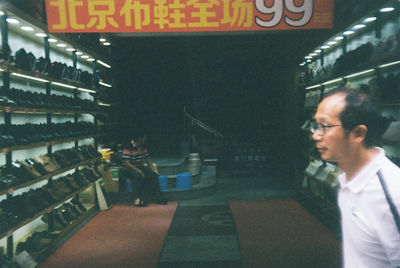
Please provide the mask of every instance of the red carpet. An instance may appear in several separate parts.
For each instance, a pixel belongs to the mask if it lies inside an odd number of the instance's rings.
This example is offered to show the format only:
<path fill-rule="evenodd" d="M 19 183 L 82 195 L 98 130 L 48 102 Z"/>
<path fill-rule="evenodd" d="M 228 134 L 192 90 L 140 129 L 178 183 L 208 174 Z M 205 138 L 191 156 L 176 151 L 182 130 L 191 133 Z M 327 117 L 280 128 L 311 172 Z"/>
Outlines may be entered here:
<path fill-rule="evenodd" d="M 334 235 L 300 205 L 295 200 L 259 200 L 255 201 L 229 201 L 234 218 L 239 238 L 242 258 L 242 262 L 245 268 L 261 267 L 276 268 L 308 268 L 319 267 L 324 268 L 337 267 L 341 267 L 341 243 L 335 239 Z"/>
<path fill-rule="evenodd" d="M 159 256 L 167 233 L 177 206 L 177 202 L 171 202 L 167 205 L 159 205 L 151 204 L 150 206 L 141 208 L 128 205 L 115 205 L 108 211 L 101 212 L 75 234 L 52 255 L 38 266 L 41 268 L 50 267 L 114 267 L 156 267 Z"/>

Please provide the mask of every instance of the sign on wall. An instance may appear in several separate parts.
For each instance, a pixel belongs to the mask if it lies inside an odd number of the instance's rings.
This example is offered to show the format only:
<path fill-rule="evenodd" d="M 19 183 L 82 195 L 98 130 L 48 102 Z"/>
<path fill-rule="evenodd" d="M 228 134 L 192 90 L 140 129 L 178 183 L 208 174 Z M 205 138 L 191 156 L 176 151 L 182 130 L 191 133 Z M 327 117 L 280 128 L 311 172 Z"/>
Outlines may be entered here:
<path fill-rule="evenodd" d="M 178 32 L 205 32 L 284 30 L 303 29 L 320 29 L 333 27 L 334 0 L 46 0 L 46 9 L 49 32 Z"/>

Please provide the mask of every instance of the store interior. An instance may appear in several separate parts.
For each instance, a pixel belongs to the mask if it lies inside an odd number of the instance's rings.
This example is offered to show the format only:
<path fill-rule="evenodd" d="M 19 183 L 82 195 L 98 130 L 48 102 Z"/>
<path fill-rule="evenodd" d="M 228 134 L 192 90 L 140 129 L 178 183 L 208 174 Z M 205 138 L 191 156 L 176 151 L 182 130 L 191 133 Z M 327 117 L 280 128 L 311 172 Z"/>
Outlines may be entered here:
<path fill-rule="evenodd" d="M 309 125 L 323 94 L 341 86 L 359 87 L 375 99 L 393 128 L 384 134 L 380 144 L 394 163 L 400 165 L 400 151 L 398 130 L 400 90 L 400 1 L 358 1 L 334 0 L 334 27 L 326 29 L 300 29 L 239 32 L 120 33 L 116 32 L 66 33 L 49 33 L 46 23 L 45 1 L 2 1 L 0 5 L 1 31 L 0 76 L 3 81 L 0 92 L 0 267 L 258 267 L 262 263 L 275 267 L 340 267 L 341 237 L 337 199 L 339 167 L 321 160 L 310 136 Z M 145 208 L 134 207 L 131 199 L 132 185 L 119 177 L 122 147 L 136 130 L 144 131 L 148 138 L 147 145 L 153 161 L 167 180 L 161 194 L 170 201 L 166 206 L 153 204 Z M 183 174 L 190 174 L 190 186 L 178 187 Z M 230 223 L 226 226 L 221 222 L 211 224 L 210 214 Z M 271 223 L 267 213 L 279 222 L 268 230 L 262 227 Z M 94 242 L 95 233 L 107 235 Z M 101 239 L 116 242 L 101 246 Z M 292 241 L 291 230 L 295 230 L 297 241 Z M 271 245 L 262 250 L 264 241 L 271 241 Z M 108 247 L 115 247 L 121 256 Z M 151 232 L 158 235 L 141 236 Z M 275 238 L 277 232 L 285 233 Z"/>

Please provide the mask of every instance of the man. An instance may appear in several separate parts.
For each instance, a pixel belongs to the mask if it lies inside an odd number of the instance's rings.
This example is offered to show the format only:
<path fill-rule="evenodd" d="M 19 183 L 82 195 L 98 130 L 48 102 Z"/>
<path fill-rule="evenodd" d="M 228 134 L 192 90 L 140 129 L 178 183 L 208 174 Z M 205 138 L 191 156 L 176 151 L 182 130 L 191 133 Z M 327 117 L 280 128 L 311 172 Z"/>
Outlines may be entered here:
<path fill-rule="evenodd" d="M 400 210 L 400 169 L 386 157 L 383 149 L 374 146 L 374 142 L 380 137 L 382 130 L 380 125 L 382 121 L 377 107 L 373 104 L 368 96 L 359 90 L 344 88 L 331 93 L 322 100 L 317 109 L 315 119 L 310 129 L 317 148 L 323 160 L 336 163 L 343 172 L 338 178 L 341 186 L 338 195 L 338 201 L 341 214 L 341 219 L 343 239 L 343 247 L 344 267 L 349 268 L 366 267 L 379 268 L 400 266 L 400 232 L 397 228 L 393 214 L 390 208 L 378 176 L 378 170 L 386 183 L 388 191 L 397 210 Z"/>

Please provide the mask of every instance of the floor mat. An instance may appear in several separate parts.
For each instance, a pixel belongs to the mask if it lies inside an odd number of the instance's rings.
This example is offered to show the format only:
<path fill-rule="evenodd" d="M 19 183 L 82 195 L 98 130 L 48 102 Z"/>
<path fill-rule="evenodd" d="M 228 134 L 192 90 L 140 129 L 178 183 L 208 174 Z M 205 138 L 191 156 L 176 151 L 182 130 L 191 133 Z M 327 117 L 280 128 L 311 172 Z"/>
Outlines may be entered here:
<path fill-rule="evenodd" d="M 46 260 L 38 266 L 41 268 L 50 267 L 129 267 L 156 267 L 160 252 L 177 206 L 177 202 L 171 202 L 167 205 L 160 205 L 152 204 L 147 207 L 137 207 L 130 205 L 114 205 L 110 210 L 101 212 L 83 227 Z"/>
<path fill-rule="evenodd" d="M 334 235 L 300 205 L 294 200 L 256 200 L 252 201 L 230 201 L 230 205 L 233 215 L 238 234 L 242 258 L 243 266 L 247 268 L 257 267 L 285 268 L 322 267 L 326 268 L 341 267 L 341 243 L 335 239 Z"/>
<path fill-rule="evenodd" d="M 215 235 L 236 234 L 236 230 L 233 221 L 232 214 L 228 205 L 223 206 L 180 206 L 175 213 L 175 217 L 168 234 L 171 235 Z"/>
<path fill-rule="evenodd" d="M 228 205 L 206 206 L 179 206 L 176 212 L 163 248 L 158 266 L 159 268 L 172 267 L 176 268 L 183 267 L 204 267 L 210 268 L 214 267 L 223 268 L 237 268 L 242 267 L 240 257 L 239 245 L 231 211 Z"/>

